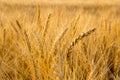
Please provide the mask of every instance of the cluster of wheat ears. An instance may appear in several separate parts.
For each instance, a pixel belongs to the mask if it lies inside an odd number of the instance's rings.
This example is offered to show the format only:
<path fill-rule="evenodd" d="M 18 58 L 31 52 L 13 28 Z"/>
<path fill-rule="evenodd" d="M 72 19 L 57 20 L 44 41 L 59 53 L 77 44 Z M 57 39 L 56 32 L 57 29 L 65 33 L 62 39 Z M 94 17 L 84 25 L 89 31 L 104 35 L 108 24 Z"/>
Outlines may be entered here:
<path fill-rule="evenodd" d="M 119 36 L 120 32 L 119 24 L 115 21 L 110 23 L 105 20 L 101 21 L 104 22 L 99 24 L 102 26 L 97 26 L 89 27 L 91 28 L 87 31 L 83 32 L 78 32 L 77 29 L 76 25 L 77 25 L 80 18 L 80 14 L 75 20 L 70 27 L 64 27 L 60 30 L 58 34 L 57 33 L 53 33 L 52 30 L 49 30 L 51 18 L 51 17 L 55 15 L 49 14 L 46 21 L 46 22 L 44 26 L 41 25 L 40 13 L 40 9 L 41 8 L 37 7 L 37 12 L 35 17 L 37 21 L 34 21 L 34 25 L 26 25 L 30 27 L 27 27 L 18 20 L 12 21 L 9 22 L 8 25 L 4 25 L 4 24 L 0 26 L 0 80 L 119 80 L 120 74 L 120 49 L 119 44 L 120 46 L 120 40 Z M 50 34 L 57 34 L 57 36 L 55 36 L 49 37 Z M 80 23 L 79 26 L 81 26 Z M 51 33 L 48 32 L 51 31 Z"/>

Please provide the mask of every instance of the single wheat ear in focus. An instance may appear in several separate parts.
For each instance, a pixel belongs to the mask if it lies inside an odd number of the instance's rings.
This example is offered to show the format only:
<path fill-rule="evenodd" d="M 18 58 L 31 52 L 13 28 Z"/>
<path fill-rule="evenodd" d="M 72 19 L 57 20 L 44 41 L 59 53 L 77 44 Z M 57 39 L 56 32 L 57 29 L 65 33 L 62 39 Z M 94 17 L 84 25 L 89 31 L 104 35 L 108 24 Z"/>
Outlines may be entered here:
<path fill-rule="evenodd" d="M 94 29 L 91 29 L 86 32 L 81 34 L 76 38 L 72 41 L 68 49 L 68 53 L 71 53 L 72 48 L 76 45 L 79 41 L 88 36 L 92 33 L 95 32 L 96 28 L 92 28 Z"/>

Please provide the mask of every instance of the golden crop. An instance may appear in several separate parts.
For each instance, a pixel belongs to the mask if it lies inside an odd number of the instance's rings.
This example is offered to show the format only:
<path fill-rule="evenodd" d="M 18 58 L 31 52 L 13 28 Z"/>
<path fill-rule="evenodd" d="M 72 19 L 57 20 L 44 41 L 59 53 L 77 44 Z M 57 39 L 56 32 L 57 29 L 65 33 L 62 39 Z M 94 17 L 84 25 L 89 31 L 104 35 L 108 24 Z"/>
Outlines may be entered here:
<path fill-rule="evenodd" d="M 42 4 L 34 5 L 14 4 L 2 3 L 1 1 L 0 6 L 0 80 L 119 80 L 120 78 L 120 17 L 119 12 L 120 14 L 119 8 L 120 6 L 112 5 L 82 5 L 52 4 Z"/>

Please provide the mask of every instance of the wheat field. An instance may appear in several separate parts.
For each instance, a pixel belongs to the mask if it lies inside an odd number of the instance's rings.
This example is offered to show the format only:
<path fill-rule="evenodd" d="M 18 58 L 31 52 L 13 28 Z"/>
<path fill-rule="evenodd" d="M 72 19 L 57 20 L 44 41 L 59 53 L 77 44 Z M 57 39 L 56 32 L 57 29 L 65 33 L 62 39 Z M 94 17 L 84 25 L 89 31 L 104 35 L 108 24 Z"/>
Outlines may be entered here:
<path fill-rule="evenodd" d="M 120 10 L 119 12 L 120 7 L 118 4 L 114 5 L 110 4 L 85 4 L 81 3 L 77 4 L 60 3 L 47 3 L 47 1 L 43 3 L 18 4 L 20 0 L 18 0 L 18 3 L 10 3 L 10 0 L 8 2 L 0 0 L 0 5 L 0 80 L 120 80 Z"/>

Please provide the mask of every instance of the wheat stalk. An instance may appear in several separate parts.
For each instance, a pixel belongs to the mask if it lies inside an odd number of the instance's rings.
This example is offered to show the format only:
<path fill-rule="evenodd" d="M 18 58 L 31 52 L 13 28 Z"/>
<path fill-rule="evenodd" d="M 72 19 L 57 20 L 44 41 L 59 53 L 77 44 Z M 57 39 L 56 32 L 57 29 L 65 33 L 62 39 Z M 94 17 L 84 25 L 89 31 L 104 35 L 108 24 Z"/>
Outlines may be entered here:
<path fill-rule="evenodd" d="M 4 51 L 5 44 L 6 40 L 6 29 L 4 29 L 3 32 L 3 43 L 2 50 Z"/>
<path fill-rule="evenodd" d="M 18 33 L 18 31 L 15 26 L 14 26 L 12 22 L 10 23 L 15 32 Z"/>
<path fill-rule="evenodd" d="M 69 29 L 65 27 L 64 29 L 63 27 L 63 29 L 60 33 L 56 38 L 53 45 L 54 46 L 56 47 L 56 44 L 61 40 L 65 33 L 65 32 Z"/>
<path fill-rule="evenodd" d="M 16 24 L 18 25 L 19 29 L 23 29 L 22 28 L 18 20 L 16 20 Z"/>
<path fill-rule="evenodd" d="M 3 37 L 4 45 L 5 43 L 6 33 L 6 29 L 4 29 L 3 33 L 4 31 Z"/>
<path fill-rule="evenodd" d="M 36 17 L 39 24 L 40 18 L 40 5 L 37 5 L 37 15 L 36 13 L 37 16 Z"/>
<path fill-rule="evenodd" d="M 29 51 L 31 52 L 31 48 L 30 43 L 27 32 L 25 30 L 24 33 L 26 40 Z"/>
<path fill-rule="evenodd" d="M 60 40 L 61 40 L 68 28 L 64 28 L 59 34 L 56 38 L 51 49 L 50 54 L 52 53 L 56 53 L 55 52 L 57 45 L 57 43 L 58 45 Z"/>
<path fill-rule="evenodd" d="M 35 62 L 35 58 L 33 57 L 31 53 L 33 53 L 32 50 L 29 39 L 28 35 L 26 31 L 24 31 L 24 33 L 26 40 L 28 48 L 30 52 L 30 56 L 29 54 L 32 65 L 33 63 L 33 68 L 34 72 L 33 75 L 34 73 L 33 77 L 34 75 L 33 80 L 35 80 L 39 79 L 39 73 L 37 69 L 38 69 L 37 63 Z"/>
<path fill-rule="evenodd" d="M 76 26 L 80 18 L 80 15 L 78 15 L 72 28 L 70 29 L 74 30 L 72 32 L 72 39 L 74 35 L 75 35 L 76 31 Z"/>
<path fill-rule="evenodd" d="M 90 30 L 84 33 L 83 33 L 73 40 L 70 45 L 68 49 L 68 53 L 71 53 L 72 48 L 81 40 L 86 37 L 92 33 L 97 29 L 95 28 L 94 28 Z"/>
<path fill-rule="evenodd" d="M 36 39 L 38 42 L 38 43 L 40 50 L 41 54 L 43 54 L 43 45 L 40 37 L 39 37 L 37 32 L 35 31 L 34 30 L 34 34 L 36 38 Z"/>
<path fill-rule="evenodd" d="M 50 20 L 52 14 L 50 13 L 49 13 L 45 26 L 43 33 L 43 36 L 41 37 L 45 37 L 49 24 Z"/>

